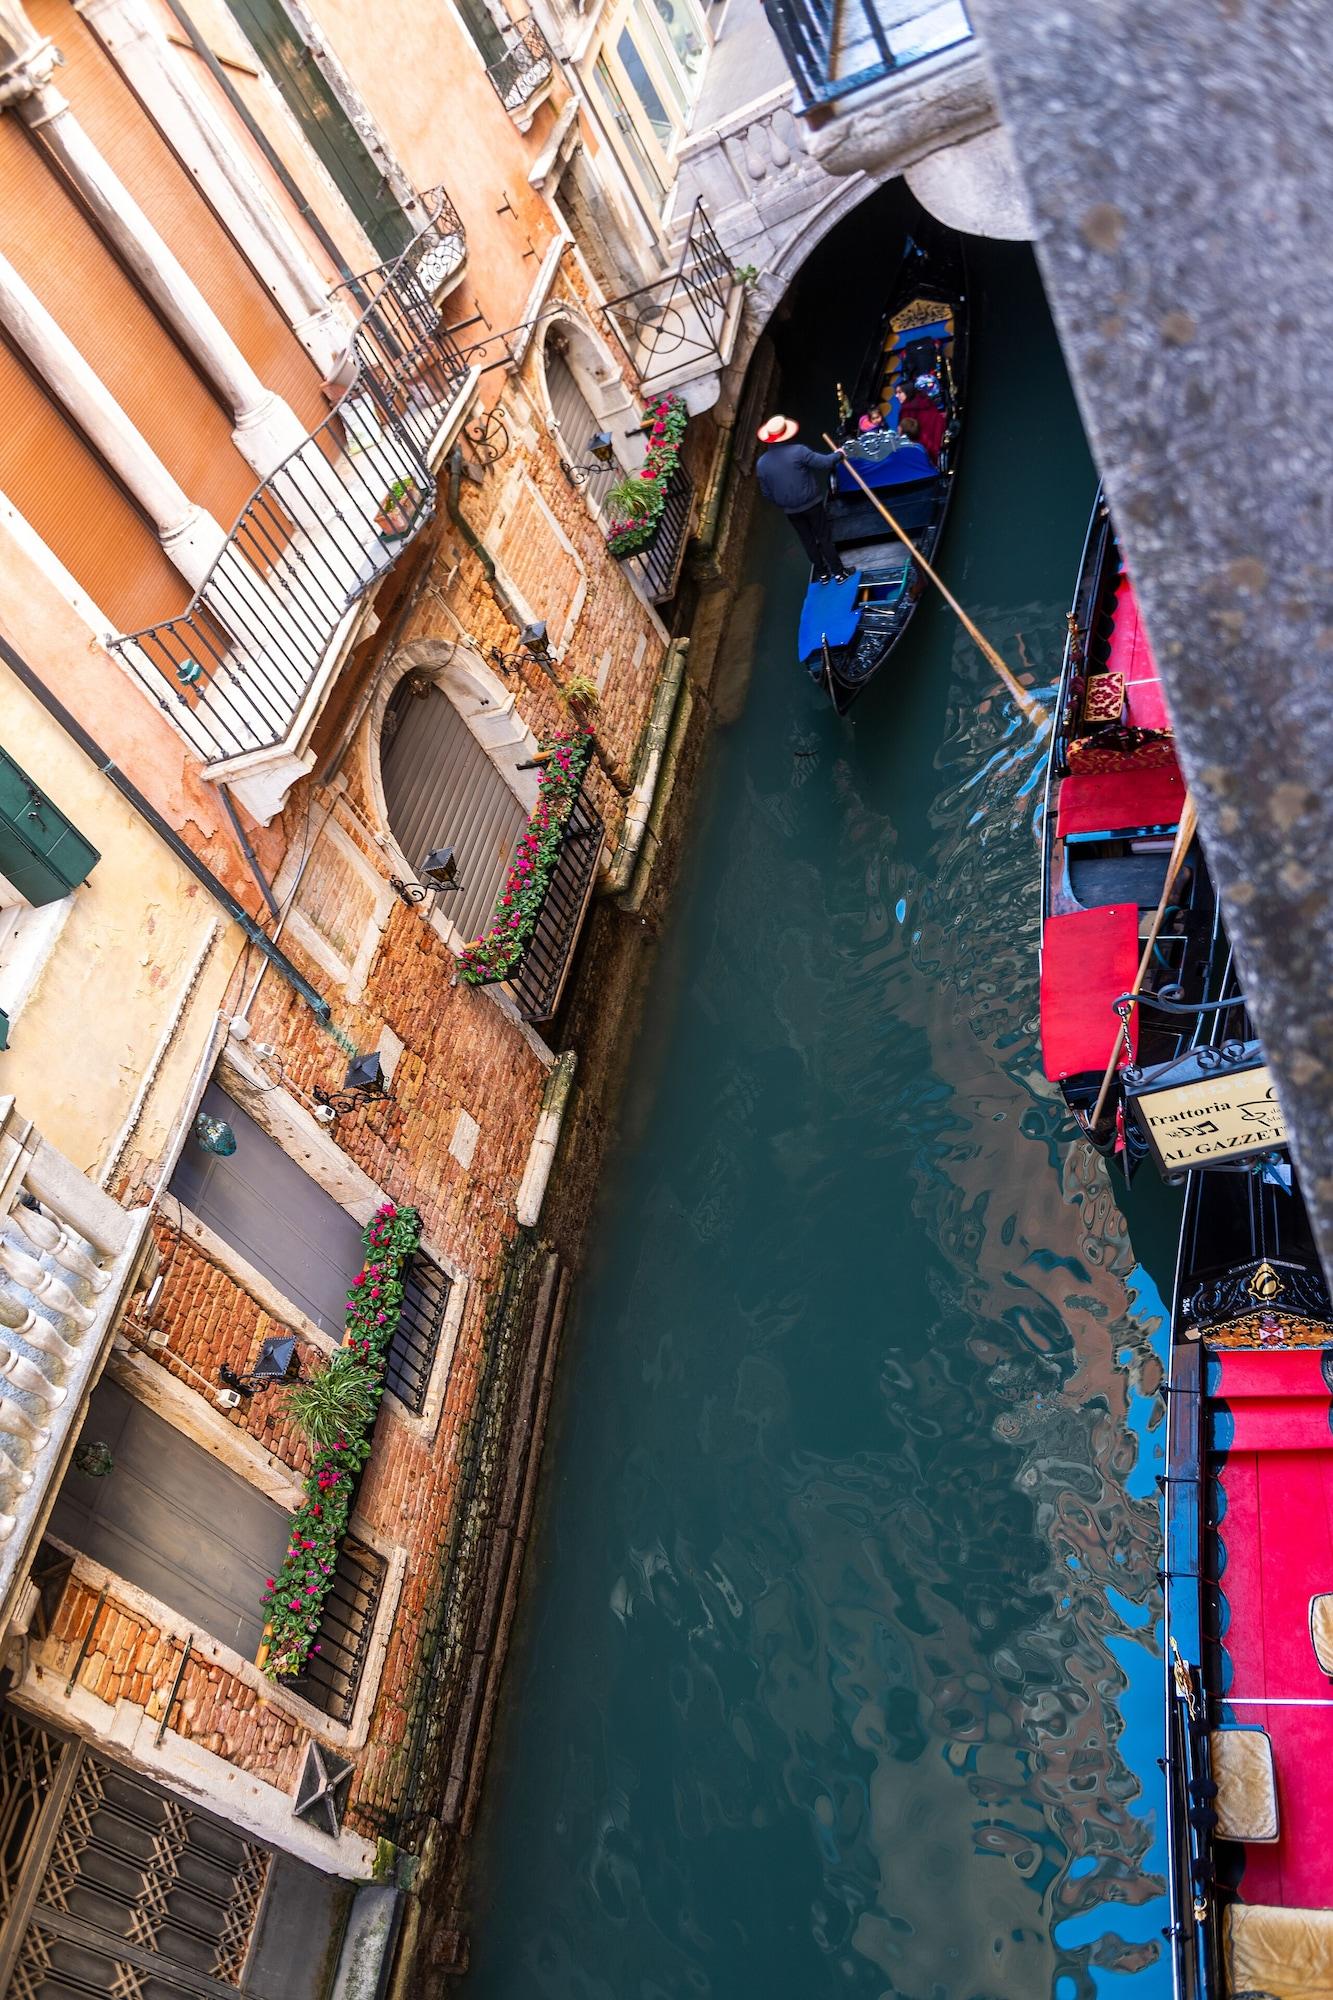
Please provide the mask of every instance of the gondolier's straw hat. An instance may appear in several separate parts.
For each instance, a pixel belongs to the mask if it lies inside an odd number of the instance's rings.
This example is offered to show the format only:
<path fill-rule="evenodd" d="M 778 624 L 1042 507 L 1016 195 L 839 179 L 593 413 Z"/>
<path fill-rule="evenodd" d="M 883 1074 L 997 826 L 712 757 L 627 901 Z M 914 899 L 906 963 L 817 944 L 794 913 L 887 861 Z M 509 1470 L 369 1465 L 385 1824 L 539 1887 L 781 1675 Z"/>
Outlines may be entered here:
<path fill-rule="evenodd" d="M 797 422 L 781 415 L 774 415 L 758 428 L 757 436 L 760 442 L 770 445 L 784 442 L 795 436 L 799 428 Z"/>

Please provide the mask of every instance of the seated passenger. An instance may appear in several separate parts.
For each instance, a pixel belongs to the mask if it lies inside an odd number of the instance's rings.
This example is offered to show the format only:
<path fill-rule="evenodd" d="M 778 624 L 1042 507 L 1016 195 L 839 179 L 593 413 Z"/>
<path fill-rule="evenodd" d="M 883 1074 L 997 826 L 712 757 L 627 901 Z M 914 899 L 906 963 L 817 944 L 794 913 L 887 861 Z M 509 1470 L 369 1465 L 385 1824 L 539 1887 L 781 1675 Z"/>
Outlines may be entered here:
<path fill-rule="evenodd" d="M 899 432 L 920 441 L 934 465 L 938 463 L 947 427 L 945 415 L 927 392 L 917 384 L 904 401 L 899 412 Z"/>

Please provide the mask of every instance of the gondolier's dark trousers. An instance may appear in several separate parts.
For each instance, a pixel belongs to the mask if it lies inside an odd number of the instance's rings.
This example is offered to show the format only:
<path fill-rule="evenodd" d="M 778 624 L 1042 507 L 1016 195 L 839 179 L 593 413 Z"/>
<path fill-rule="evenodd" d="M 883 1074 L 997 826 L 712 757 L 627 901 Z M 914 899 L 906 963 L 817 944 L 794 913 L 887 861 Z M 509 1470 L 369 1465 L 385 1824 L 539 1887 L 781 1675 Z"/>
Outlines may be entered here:
<path fill-rule="evenodd" d="M 815 506 L 788 514 L 788 518 L 815 570 L 817 577 L 832 576 L 841 566 L 840 558 L 829 528 L 827 500 L 821 500 Z"/>

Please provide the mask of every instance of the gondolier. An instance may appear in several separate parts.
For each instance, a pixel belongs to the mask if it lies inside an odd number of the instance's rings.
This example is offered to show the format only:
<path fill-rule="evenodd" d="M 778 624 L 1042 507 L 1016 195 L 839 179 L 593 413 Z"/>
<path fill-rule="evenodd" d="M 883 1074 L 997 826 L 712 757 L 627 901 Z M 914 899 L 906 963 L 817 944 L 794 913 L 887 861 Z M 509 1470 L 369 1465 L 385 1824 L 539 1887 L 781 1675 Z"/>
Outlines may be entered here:
<path fill-rule="evenodd" d="M 757 436 L 764 448 L 756 467 L 760 489 L 766 499 L 786 513 L 814 569 L 816 581 L 844 581 L 850 574 L 842 565 L 828 525 L 828 476 L 843 452 L 816 453 L 797 441 L 798 423 L 784 416 L 774 415 L 759 428 Z"/>

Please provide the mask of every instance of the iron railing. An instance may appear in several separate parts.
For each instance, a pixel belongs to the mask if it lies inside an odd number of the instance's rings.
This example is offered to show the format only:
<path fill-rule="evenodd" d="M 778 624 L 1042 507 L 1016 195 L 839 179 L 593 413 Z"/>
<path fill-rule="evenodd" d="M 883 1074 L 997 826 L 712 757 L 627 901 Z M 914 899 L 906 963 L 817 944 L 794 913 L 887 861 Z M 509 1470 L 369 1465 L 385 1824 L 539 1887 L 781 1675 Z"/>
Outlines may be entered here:
<path fill-rule="evenodd" d="M 694 499 L 693 482 L 683 466 L 678 463 L 666 488 L 664 507 L 655 525 L 652 539 L 634 555 L 622 559 L 623 565 L 637 576 L 652 603 L 666 603 L 675 594 L 691 523 Z"/>
<path fill-rule="evenodd" d="M 674 368 L 711 358 L 721 365 L 726 359 L 723 342 L 737 282 L 734 269 L 716 234 L 701 199 L 696 202 L 678 266 L 659 279 L 606 303 L 601 314 L 649 394 L 651 382 Z"/>
<path fill-rule="evenodd" d="M 451 1293 L 451 1280 L 441 1267 L 426 1253 L 417 1251 L 405 1276 L 400 1315 L 385 1357 L 385 1386 L 414 1414 L 422 1413 Z"/>
<path fill-rule="evenodd" d="M 332 411 L 254 492 L 188 607 L 177 616 L 111 642 L 153 700 L 174 717 L 193 748 L 208 763 L 276 747 L 287 738 L 354 604 L 373 587 L 429 519 L 435 502 L 434 447 L 471 379 L 467 363 L 443 325 L 432 292 L 439 287 L 430 259 L 439 257 L 453 227 L 442 203 L 424 230 L 391 264 L 359 281 L 366 295 L 348 346 L 351 381 Z"/>
<path fill-rule="evenodd" d="M 527 104 L 551 77 L 553 64 L 552 53 L 540 26 L 529 16 L 505 31 L 506 54 L 488 68 L 487 73 L 503 105 L 512 113 Z"/>
<path fill-rule="evenodd" d="M 806 110 L 826 104 L 971 39 L 972 31 L 962 0 L 765 0 L 765 15 L 779 43 Z"/>
<path fill-rule="evenodd" d="M 560 851 L 532 932 L 516 969 L 503 976 L 511 986 L 518 1009 L 526 1021 L 537 1024 L 549 1021 L 556 1011 L 591 890 L 603 836 L 603 822 L 579 788 L 562 828 Z M 497 984 L 499 976 L 481 983 Z"/>
<path fill-rule="evenodd" d="M 325 1600 L 317 1639 L 299 1674 L 281 1677 L 281 1682 L 337 1722 L 346 1724 L 351 1721 L 383 1587 L 387 1567 L 380 1556 L 349 1537 L 340 1546 L 335 1565 L 333 1583 Z"/>

